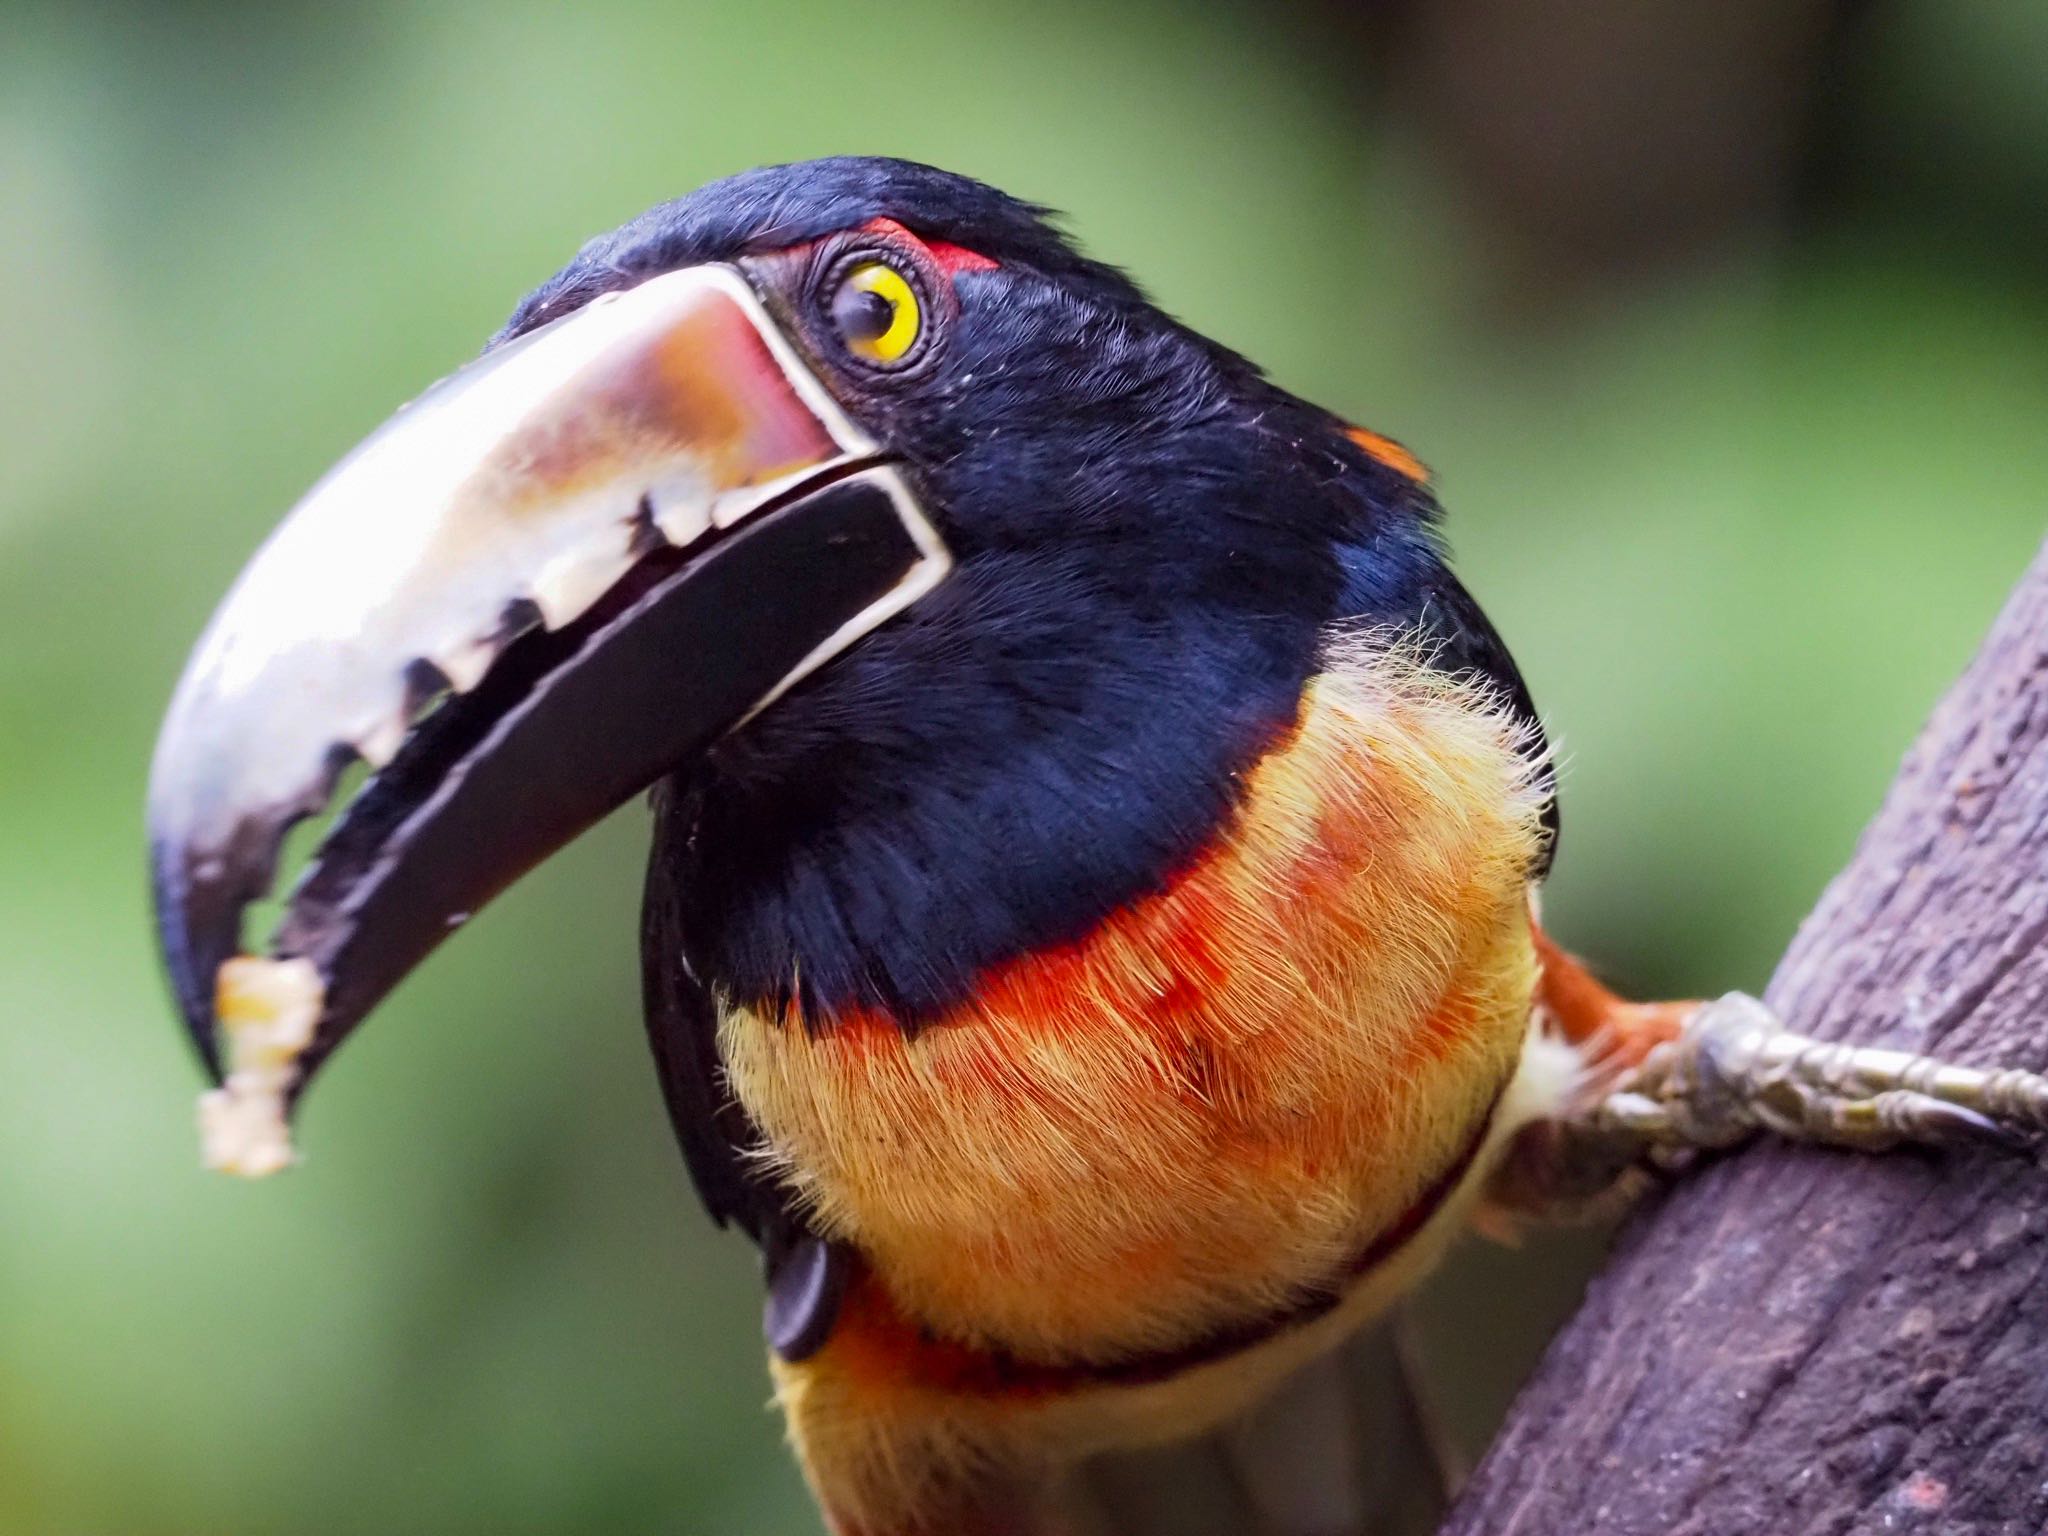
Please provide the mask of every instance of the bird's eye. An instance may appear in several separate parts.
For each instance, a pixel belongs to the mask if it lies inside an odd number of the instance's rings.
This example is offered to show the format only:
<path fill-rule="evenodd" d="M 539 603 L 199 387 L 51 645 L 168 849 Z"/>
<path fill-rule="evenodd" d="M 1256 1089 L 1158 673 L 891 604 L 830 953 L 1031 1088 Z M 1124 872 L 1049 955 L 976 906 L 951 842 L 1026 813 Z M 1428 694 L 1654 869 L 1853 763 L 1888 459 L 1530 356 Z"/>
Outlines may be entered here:
<path fill-rule="evenodd" d="M 886 366 L 901 362 L 914 349 L 923 329 L 922 309 L 915 289 L 904 275 L 884 262 L 869 259 L 851 267 L 839 281 L 829 303 L 832 320 L 849 351 L 868 362 Z"/>

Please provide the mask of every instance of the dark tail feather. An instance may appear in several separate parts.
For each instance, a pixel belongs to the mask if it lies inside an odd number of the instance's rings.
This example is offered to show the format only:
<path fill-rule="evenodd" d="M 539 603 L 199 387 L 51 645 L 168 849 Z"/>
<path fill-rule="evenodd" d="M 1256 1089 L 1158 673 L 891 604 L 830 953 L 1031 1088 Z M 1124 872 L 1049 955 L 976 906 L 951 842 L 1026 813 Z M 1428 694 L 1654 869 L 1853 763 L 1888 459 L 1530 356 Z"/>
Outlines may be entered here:
<path fill-rule="evenodd" d="M 1455 1476 L 1408 1359 L 1395 1337 L 1399 1321 L 1375 1327 L 1347 1346 L 1306 1365 L 1257 1408 L 1212 1434 L 1182 1444 L 1097 1458 L 1060 1492 L 1060 1536 L 1427 1536 L 1441 1520 Z"/>

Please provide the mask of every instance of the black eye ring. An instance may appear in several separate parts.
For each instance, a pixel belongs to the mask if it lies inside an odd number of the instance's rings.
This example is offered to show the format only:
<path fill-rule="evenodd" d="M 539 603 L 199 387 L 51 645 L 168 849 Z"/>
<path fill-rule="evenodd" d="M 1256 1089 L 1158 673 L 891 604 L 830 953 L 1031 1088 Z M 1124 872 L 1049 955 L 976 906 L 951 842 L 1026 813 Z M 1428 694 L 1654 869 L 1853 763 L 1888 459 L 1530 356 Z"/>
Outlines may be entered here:
<path fill-rule="evenodd" d="M 821 318 L 842 351 L 867 369 L 895 373 L 915 368 L 928 354 L 937 313 L 928 298 L 922 274 L 891 251 L 864 246 L 847 252 L 833 262 L 818 290 Z"/>

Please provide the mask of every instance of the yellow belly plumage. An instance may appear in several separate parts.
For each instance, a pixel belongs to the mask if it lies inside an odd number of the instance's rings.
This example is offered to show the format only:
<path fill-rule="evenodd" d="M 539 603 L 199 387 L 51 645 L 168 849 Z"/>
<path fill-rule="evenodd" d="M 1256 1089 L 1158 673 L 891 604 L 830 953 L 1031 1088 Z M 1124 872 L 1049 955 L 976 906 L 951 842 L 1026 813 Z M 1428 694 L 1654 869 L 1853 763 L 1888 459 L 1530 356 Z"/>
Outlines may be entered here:
<path fill-rule="evenodd" d="M 1431 671 L 1408 649 L 1364 638 L 1335 647 L 1305 693 L 1296 730 L 1248 774 L 1236 816 L 1192 865 L 1073 944 L 998 966 L 965 1004 L 911 1036 L 874 1015 L 805 1020 L 728 1010 L 719 1037 L 734 1090 L 765 1137 L 764 1152 L 823 1232 L 859 1250 L 865 1291 L 822 1352 L 776 1374 L 795 1440 L 826 1504 L 845 1528 L 891 1536 L 956 1478 L 1185 1433 L 1221 1417 L 1357 1327 L 1436 1258 L 1477 1189 L 1494 1150 L 1537 1106 L 1516 1079 L 1536 980 L 1528 891 L 1540 844 L 1543 795 L 1513 719 L 1484 690 Z M 1156 1379 L 1089 1379 L 1089 1368 L 1199 1345 L 1341 1286 L 1342 1302 L 1253 1346 Z M 1362 1273 L 1357 1260 L 1428 1195 L 1430 1211 Z M 1012 1364 L 1008 1376 L 965 1369 L 978 1353 Z"/>

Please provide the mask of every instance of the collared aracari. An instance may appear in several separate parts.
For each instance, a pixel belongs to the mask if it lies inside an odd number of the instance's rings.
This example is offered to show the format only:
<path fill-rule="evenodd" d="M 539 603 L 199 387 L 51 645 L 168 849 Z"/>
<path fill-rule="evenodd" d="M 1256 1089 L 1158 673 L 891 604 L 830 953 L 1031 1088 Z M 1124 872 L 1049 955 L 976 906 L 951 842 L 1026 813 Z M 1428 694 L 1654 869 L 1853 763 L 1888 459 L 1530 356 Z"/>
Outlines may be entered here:
<path fill-rule="evenodd" d="M 1404 449 L 1280 390 L 1246 360 L 1164 315 L 1119 271 L 1078 254 L 1034 206 L 926 166 L 852 157 L 747 172 L 660 207 L 595 241 L 522 303 L 482 357 L 412 403 L 321 480 L 251 563 L 196 650 L 168 714 L 150 783 L 151 858 L 161 938 L 177 1002 L 217 1086 L 202 1102 L 208 1161 L 247 1174 L 289 1162 L 288 1115 L 314 1071 L 403 976 L 493 894 L 618 804 L 653 791 L 644 928 L 645 1017 L 674 1128 L 706 1206 L 763 1248 L 771 1367 L 794 1444 L 831 1526 L 848 1536 L 1036 1529 L 1038 1492 L 1087 1456 L 1206 1433 L 1328 1354 L 1416 1280 L 1484 1203 L 1533 1209 L 1676 1147 L 1769 1129 L 1864 1145 L 2039 1125 L 2048 1097 L 1865 1052 L 1854 1084 L 1748 1004 L 1627 1006 L 1546 939 L 1534 907 L 1559 831 L 1544 730 L 1508 650 L 1445 563 L 1428 476 Z M 375 771 L 320 843 L 265 954 L 243 953 L 242 912 L 276 881 L 281 839 L 359 758 Z"/>

